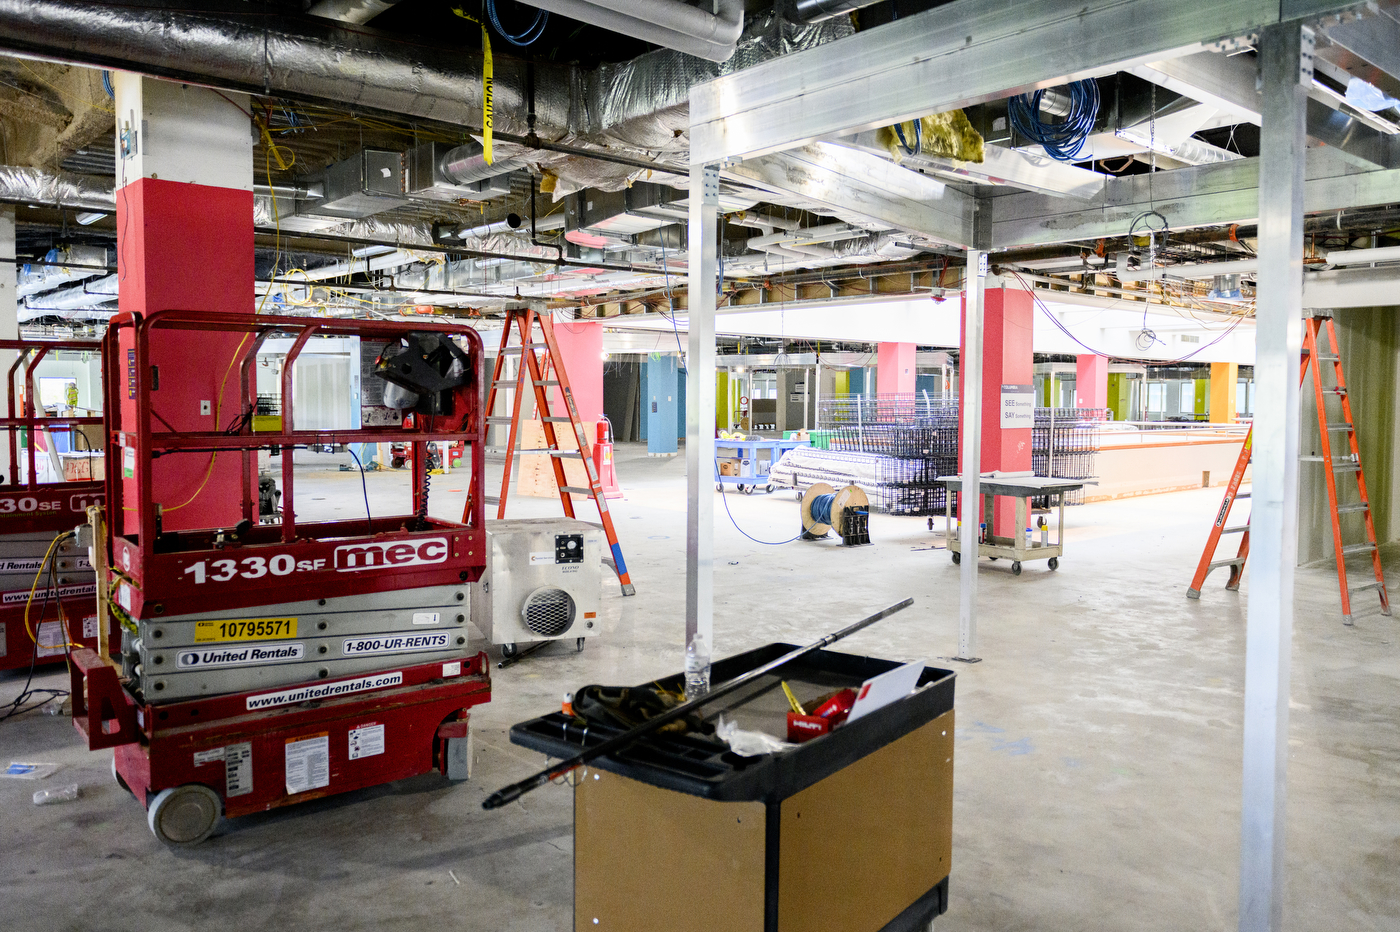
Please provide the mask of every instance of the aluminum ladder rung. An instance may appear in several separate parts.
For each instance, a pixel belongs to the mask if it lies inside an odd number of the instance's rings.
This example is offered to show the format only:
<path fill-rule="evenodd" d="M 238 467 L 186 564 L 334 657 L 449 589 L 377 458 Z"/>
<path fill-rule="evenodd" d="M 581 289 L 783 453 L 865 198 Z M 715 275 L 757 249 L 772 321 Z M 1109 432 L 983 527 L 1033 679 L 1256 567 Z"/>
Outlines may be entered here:
<path fill-rule="evenodd" d="M 1354 430 L 1353 425 L 1349 422 L 1339 422 L 1337 423 L 1330 423 L 1326 426 L 1328 431 L 1347 431 L 1349 432 Z"/>
<path fill-rule="evenodd" d="M 1344 556 L 1360 553 L 1368 553 L 1373 551 L 1377 548 L 1375 544 L 1367 542 L 1368 543 L 1350 545 L 1342 547 L 1342 552 Z"/>
<path fill-rule="evenodd" d="M 536 449 L 518 449 L 514 451 L 515 455 L 547 455 L 559 457 L 576 457 L 581 455 L 578 450 L 556 450 L 549 448 L 538 448 Z M 505 448 L 487 448 L 484 452 L 502 455 L 509 451 Z"/>
<path fill-rule="evenodd" d="M 513 422 L 513 418 L 509 416 L 489 416 L 485 418 L 486 425 L 509 425 Z"/>
<path fill-rule="evenodd" d="M 1337 387 L 1332 388 L 1322 388 L 1321 390 L 1323 394 L 1344 395 L 1348 394 L 1347 388 Z"/>
<path fill-rule="evenodd" d="M 1315 356 L 1318 361 L 1330 361 L 1334 362 L 1340 360 L 1340 356 L 1335 354 L 1324 353 L 1320 353 Z"/>
<path fill-rule="evenodd" d="M 1238 557 L 1219 561 L 1214 561 L 1209 564 L 1209 568 L 1213 571 L 1217 567 L 1243 565 L 1246 559 Z"/>
<path fill-rule="evenodd" d="M 1223 534 L 1230 534 L 1250 531 L 1250 526 L 1248 524 L 1240 526 L 1230 527 L 1223 528 L 1220 533 Z"/>
<path fill-rule="evenodd" d="M 1253 496 L 1251 492 L 1239 492 L 1235 495 L 1234 500 L 1236 501 L 1244 499 L 1249 499 Z"/>
<path fill-rule="evenodd" d="M 499 496 L 488 496 L 483 496 L 482 503 L 489 505 L 500 505 L 500 500 Z"/>
<path fill-rule="evenodd" d="M 1362 512 L 1369 510 L 1369 502 L 1360 502 L 1340 505 L 1336 509 L 1339 514 Z"/>
<path fill-rule="evenodd" d="M 568 416 L 545 416 L 545 417 L 538 419 L 545 423 L 572 423 L 572 418 Z"/>
<path fill-rule="evenodd" d="M 584 487 L 562 486 L 559 491 L 566 493 L 584 495 L 592 495 L 592 489 Z"/>
<path fill-rule="evenodd" d="M 1383 590 L 1384 584 L 1377 581 L 1348 587 L 1348 593 L 1369 590 Z"/>
<path fill-rule="evenodd" d="M 547 343 L 532 343 L 524 346 L 518 346 L 506 347 L 500 350 L 500 355 L 519 355 L 525 349 L 535 350 L 540 349 L 547 349 Z"/>
<path fill-rule="evenodd" d="M 532 380 L 535 387 L 556 387 L 560 385 L 559 381 L 555 380 L 540 380 L 538 381 Z"/>
<path fill-rule="evenodd" d="M 1359 473 L 1361 470 L 1360 464 L 1355 462 L 1344 462 L 1335 464 L 1332 468 L 1334 472 L 1355 472 Z"/>

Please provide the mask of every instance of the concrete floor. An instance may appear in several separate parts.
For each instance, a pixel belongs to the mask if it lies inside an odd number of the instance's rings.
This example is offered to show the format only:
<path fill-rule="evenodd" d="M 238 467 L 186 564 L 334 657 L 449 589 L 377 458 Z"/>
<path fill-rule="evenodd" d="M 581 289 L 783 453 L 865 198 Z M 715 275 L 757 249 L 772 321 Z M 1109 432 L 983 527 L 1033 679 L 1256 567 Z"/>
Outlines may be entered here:
<path fill-rule="evenodd" d="M 1056 573 L 1031 563 L 1015 578 L 1004 561 L 980 567 L 980 664 L 957 667 L 957 752 L 951 907 L 939 930 L 1221 930 L 1235 928 L 1245 600 L 1212 577 L 1199 603 L 1184 593 L 1221 493 L 1213 489 L 1077 507 L 1067 511 L 1067 554 Z M 613 584 L 604 588 L 605 633 L 579 654 L 561 644 L 495 675 L 493 701 L 473 714 L 477 751 L 475 779 L 455 788 L 433 775 L 225 823 L 216 836 L 196 849 L 171 852 L 151 837 L 139 806 L 110 780 L 109 755 L 84 751 L 67 719 L 33 713 L 0 725 L 0 760 L 42 760 L 64 765 L 42 784 L 0 779 L 0 928 L 27 930 L 362 929 L 568 930 L 571 926 L 570 792 L 551 786 L 498 813 L 479 809 L 486 793 L 534 771 L 543 759 L 507 743 L 509 725 L 557 707 L 560 693 L 589 682 L 629 684 L 681 667 L 684 624 L 684 459 L 650 459 L 630 444 L 617 455 L 627 498 L 612 505 L 638 594 L 624 601 Z M 1289 930 L 1400 929 L 1400 629 L 1363 601 L 1355 628 L 1340 625 L 1334 571 L 1324 566 L 1299 570 L 1294 644 L 1286 924 Z M 740 536 L 716 502 L 716 641 L 721 656 L 774 640 L 807 641 L 908 594 L 917 606 L 849 639 L 849 651 L 939 663 L 957 649 L 957 571 L 922 519 L 871 516 L 873 546 L 848 550 L 831 542 L 760 546 Z M 306 464 L 299 512 L 354 515 L 361 509 L 358 475 L 326 471 L 324 457 Z M 784 494 L 726 497 L 737 521 L 756 538 L 781 541 L 794 533 L 796 503 Z M 46 807 L 30 804 L 35 788 L 72 782 L 83 788 L 79 801 Z M 408 488 L 402 473 L 367 477 L 375 510 Z M 461 489 L 449 478 L 434 482 L 434 514 L 460 514 Z M 557 515 L 557 502 L 515 499 L 512 516 Z M 24 677 L 0 673 L 0 703 L 18 693 Z M 1400 574 L 1400 549 L 1386 548 L 1388 573 Z M 63 685 L 62 668 L 41 677 L 43 685 Z"/>

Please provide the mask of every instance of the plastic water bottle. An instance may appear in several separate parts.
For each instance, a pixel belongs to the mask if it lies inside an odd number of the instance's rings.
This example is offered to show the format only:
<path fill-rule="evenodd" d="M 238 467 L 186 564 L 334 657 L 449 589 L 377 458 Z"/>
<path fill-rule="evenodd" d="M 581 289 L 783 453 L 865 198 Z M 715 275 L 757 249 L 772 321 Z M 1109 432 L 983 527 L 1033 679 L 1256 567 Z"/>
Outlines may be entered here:
<path fill-rule="evenodd" d="M 1033 527 L 1025 527 L 1025 545 L 1026 549 L 1031 549 L 1033 546 Z"/>
<path fill-rule="evenodd" d="M 706 695 L 709 691 L 711 659 L 709 649 L 702 634 L 697 631 L 686 650 L 685 675 L 685 693 L 687 701 Z"/>

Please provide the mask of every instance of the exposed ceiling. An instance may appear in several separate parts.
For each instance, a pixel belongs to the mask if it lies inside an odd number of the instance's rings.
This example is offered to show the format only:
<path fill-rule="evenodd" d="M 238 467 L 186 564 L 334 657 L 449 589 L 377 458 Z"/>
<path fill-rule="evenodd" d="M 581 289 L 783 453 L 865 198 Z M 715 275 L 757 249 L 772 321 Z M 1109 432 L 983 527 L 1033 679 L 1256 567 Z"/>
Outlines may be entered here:
<path fill-rule="evenodd" d="M 29 320 L 101 320 L 115 309 L 108 262 L 94 259 L 116 236 L 110 213 L 115 159 L 110 95 L 99 64 L 253 93 L 259 290 L 272 290 L 270 306 L 325 307 L 328 313 L 391 313 L 402 304 L 431 304 L 485 314 L 522 299 L 574 306 L 582 317 L 631 315 L 685 307 L 689 87 L 764 62 L 893 24 L 944 3 L 890 0 L 814 22 L 822 3 L 722 3 L 715 14 L 674 0 L 540 0 L 537 6 L 498 0 L 490 29 L 497 80 L 495 162 L 488 167 L 479 154 L 482 26 L 455 13 L 453 0 L 93 4 L 0 0 L 0 47 L 27 57 L 0 57 L 0 166 L 0 199 L 17 205 L 17 249 Z M 882 293 L 927 294 L 960 287 L 961 233 L 940 209 L 1020 194 L 1043 198 L 1045 211 L 1090 210 L 1115 178 L 1171 179 L 1258 156 L 1259 119 L 1252 38 L 1245 36 L 1204 52 L 1098 77 L 1089 87 L 1049 89 L 1038 103 L 1040 120 L 1080 119 L 1073 157 L 1055 160 L 1018 125 L 1009 96 L 967 106 L 964 120 L 928 120 L 823 139 L 806 147 L 729 167 L 722 185 L 724 304 L 820 301 L 878 287 Z M 1251 314 L 1253 228 L 1196 224 L 1161 235 L 1162 217 L 1144 216 L 1139 224 L 1067 241 L 1063 234 L 999 254 L 995 261 L 1044 289 L 1153 301 L 1225 317 Z M 1400 168 L 1400 81 L 1385 38 L 1400 27 L 1394 3 L 1322 22 L 1308 121 L 1309 141 L 1360 168 Z M 1308 261 L 1321 270 L 1334 252 L 1400 243 L 1395 203 L 1312 219 Z M 364 159 L 389 159 L 401 167 L 398 192 L 369 191 Z M 647 19 L 626 34 L 566 17 L 583 9 L 594 24 Z M 726 32 L 743 6 L 744 31 L 724 62 Z M 467 0 L 465 13 L 491 24 L 482 0 Z M 513 46 L 503 35 L 532 32 L 527 48 Z"/>

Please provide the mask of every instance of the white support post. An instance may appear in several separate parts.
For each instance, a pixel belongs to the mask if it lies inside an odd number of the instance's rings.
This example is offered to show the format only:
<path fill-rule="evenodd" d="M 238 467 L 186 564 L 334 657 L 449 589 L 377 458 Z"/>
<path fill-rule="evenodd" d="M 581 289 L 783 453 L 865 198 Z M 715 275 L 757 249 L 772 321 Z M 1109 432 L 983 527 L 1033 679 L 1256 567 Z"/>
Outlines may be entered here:
<path fill-rule="evenodd" d="M 690 173 L 687 372 L 686 439 L 687 487 L 688 491 L 686 571 L 686 645 L 698 631 L 714 656 L 715 649 L 713 637 L 713 534 L 714 506 L 716 366 L 715 349 L 715 317 L 718 276 L 718 206 L 719 174 L 717 166 L 692 165 Z"/>
<path fill-rule="evenodd" d="M 1244 723 L 1239 922 L 1240 932 L 1279 932 L 1282 928 L 1291 642 L 1297 539 L 1299 408 L 1299 366 L 1302 338 L 1302 247 L 1306 104 L 1313 71 L 1313 38 L 1310 30 L 1296 23 L 1265 27 L 1260 44 L 1262 104 L 1255 379 L 1259 389 L 1253 427 L 1253 473 Z"/>
<path fill-rule="evenodd" d="M 14 261 L 16 246 L 15 211 L 14 206 L 0 206 L 0 339 L 18 339 L 18 324 L 17 265 Z M 7 443 L 0 443 L 0 482 L 9 483 L 15 482 L 9 459 L 9 447 Z M 0 361 L 7 371 L 16 357 L 7 352 Z M 17 378 L 15 384 L 20 384 L 23 378 Z"/>
<path fill-rule="evenodd" d="M 984 250 L 968 249 L 965 279 L 965 320 L 962 356 L 959 362 L 963 370 L 961 451 L 962 477 L 959 505 L 961 525 L 958 533 L 960 550 L 959 647 L 956 659 L 972 663 L 979 659 L 976 655 L 976 600 L 980 522 L 980 453 L 982 402 L 982 344 L 984 321 L 984 297 L 987 255 Z"/>

